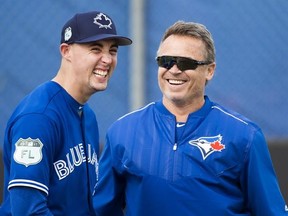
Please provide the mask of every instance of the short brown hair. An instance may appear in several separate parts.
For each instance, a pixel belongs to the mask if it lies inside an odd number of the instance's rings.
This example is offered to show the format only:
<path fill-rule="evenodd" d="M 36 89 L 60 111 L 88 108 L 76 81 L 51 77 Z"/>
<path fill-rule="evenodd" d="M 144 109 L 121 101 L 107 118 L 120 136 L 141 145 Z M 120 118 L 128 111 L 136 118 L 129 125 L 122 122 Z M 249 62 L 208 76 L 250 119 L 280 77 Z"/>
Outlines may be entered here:
<path fill-rule="evenodd" d="M 161 43 L 170 36 L 173 35 L 187 36 L 199 39 L 203 41 L 206 47 L 206 57 L 205 61 L 211 62 L 215 62 L 215 51 L 214 42 L 211 34 L 204 25 L 198 23 L 190 22 L 178 21 L 175 23 L 166 30 L 162 38 Z"/>

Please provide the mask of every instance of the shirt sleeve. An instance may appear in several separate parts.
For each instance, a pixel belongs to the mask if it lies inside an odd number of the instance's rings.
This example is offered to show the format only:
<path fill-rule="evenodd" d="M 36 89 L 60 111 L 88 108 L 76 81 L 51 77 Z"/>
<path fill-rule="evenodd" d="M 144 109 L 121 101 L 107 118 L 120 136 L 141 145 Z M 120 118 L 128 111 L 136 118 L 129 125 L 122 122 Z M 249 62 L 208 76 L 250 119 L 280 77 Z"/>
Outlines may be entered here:
<path fill-rule="evenodd" d="M 251 211 L 253 215 L 258 216 L 268 216 L 275 215 L 279 216 L 284 215 L 288 215 L 288 213 L 285 209 L 285 202 L 280 190 L 275 172 L 273 166 L 268 147 L 266 142 L 264 136 L 261 131 L 257 131 L 254 136 L 248 152 L 245 164 L 243 179 L 244 184 L 242 185 L 247 195 L 247 199 L 248 207 Z"/>
<path fill-rule="evenodd" d="M 99 163 L 99 180 L 96 185 L 93 198 L 93 205 L 97 216 L 105 216 L 109 215 L 118 216 L 123 216 L 124 198 L 123 200 L 124 188 L 124 183 L 120 175 L 116 171 L 113 165 L 113 155 L 112 155 L 109 141 L 107 141 L 104 147 L 103 152 L 100 158 Z"/>
<path fill-rule="evenodd" d="M 47 207 L 46 196 L 44 193 L 38 190 L 24 187 L 15 187 L 10 190 L 10 199 L 13 204 L 11 207 L 11 212 L 13 216 L 34 215 L 53 216 L 53 215 L 49 210 Z M 28 200 L 29 202 L 26 201 Z"/>
<path fill-rule="evenodd" d="M 11 128 L 9 138 L 10 136 L 11 148 L 12 148 L 11 155 L 10 180 L 8 187 L 8 189 L 18 186 L 23 186 L 41 190 L 48 195 L 49 193 L 49 188 L 50 172 L 53 159 L 53 155 L 55 151 L 54 144 L 59 142 L 56 141 L 57 137 L 56 126 L 46 116 L 38 114 L 29 114 L 18 119 Z"/>

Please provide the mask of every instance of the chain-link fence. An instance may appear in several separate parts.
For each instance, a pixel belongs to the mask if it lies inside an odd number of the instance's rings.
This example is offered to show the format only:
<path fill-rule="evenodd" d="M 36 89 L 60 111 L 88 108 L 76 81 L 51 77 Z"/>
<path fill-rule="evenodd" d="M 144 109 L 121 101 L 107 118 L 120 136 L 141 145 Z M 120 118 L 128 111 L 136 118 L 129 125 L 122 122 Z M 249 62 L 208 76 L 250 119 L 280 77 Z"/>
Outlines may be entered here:
<path fill-rule="evenodd" d="M 143 26 L 145 30 L 144 42 L 145 62 L 145 99 L 147 103 L 151 101 L 160 99 L 160 93 L 157 82 L 157 68 L 154 60 L 160 39 L 165 29 L 177 20 L 193 21 L 205 24 L 211 32 L 215 40 L 217 64 L 216 75 L 207 88 L 207 93 L 211 99 L 238 111 L 259 124 L 272 147 L 274 141 L 280 141 L 283 145 L 288 139 L 288 101 L 286 97 L 288 90 L 288 54 L 287 50 L 288 38 L 288 0 L 257 0 L 253 1 L 247 0 L 238 1 L 210 0 L 203 1 L 191 0 L 172 0 L 168 1 L 160 0 L 156 1 L 148 0 L 144 8 L 145 12 L 145 22 Z M 62 26 L 74 13 L 92 10 L 101 10 L 108 13 L 116 21 L 118 33 L 129 35 L 131 30 L 130 2 L 126 0 L 113 1 L 79 0 L 60 1 L 44 0 L 40 1 L 32 0 L 2 0 L 0 8 L 0 137 L 0 148 L 2 147 L 4 132 L 8 118 L 19 101 L 35 87 L 45 81 L 51 79 L 56 73 L 60 62 L 59 47 L 60 33 Z M 105 131 L 114 120 L 129 111 L 129 93 L 134 90 L 129 89 L 129 74 L 134 72 L 129 70 L 132 59 L 129 48 L 119 48 L 118 65 L 107 90 L 92 97 L 89 105 L 95 110 L 99 122 L 101 142 L 105 141 Z"/>

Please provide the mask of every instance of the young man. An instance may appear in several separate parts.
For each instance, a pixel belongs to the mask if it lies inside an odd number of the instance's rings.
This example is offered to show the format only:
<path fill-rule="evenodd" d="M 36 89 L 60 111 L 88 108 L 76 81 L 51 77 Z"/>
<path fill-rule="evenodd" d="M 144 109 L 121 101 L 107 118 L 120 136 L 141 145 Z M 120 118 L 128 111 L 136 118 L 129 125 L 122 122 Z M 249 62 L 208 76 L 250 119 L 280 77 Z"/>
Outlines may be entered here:
<path fill-rule="evenodd" d="M 245 117 L 218 104 L 211 101 L 205 93 L 205 86 L 213 77 L 216 65 L 214 43 L 211 35 L 205 26 L 196 23 L 179 21 L 167 29 L 160 44 L 157 54 L 158 72 L 158 82 L 164 98 L 160 101 L 151 103 L 141 109 L 128 114 L 122 117 L 112 125 L 107 134 L 107 141 L 99 163 L 99 177 L 93 202 L 97 216 L 121 216 L 125 207 L 126 216 L 173 216 L 177 215 L 182 216 L 271 216 L 287 215 L 283 198 L 280 191 L 263 134 L 258 126 Z"/>
<path fill-rule="evenodd" d="M 77 14 L 64 25 L 61 35 L 61 41 L 60 50 L 62 57 L 61 65 L 57 74 L 53 79 L 39 86 L 21 101 L 9 120 L 5 134 L 4 147 L 4 200 L 0 210 L 0 215 L 70 215 L 80 216 L 95 215 L 91 200 L 98 174 L 99 134 L 97 121 L 94 113 L 87 103 L 88 99 L 96 92 L 105 90 L 117 63 L 117 54 L 118 46 L 131 44 L 133 42 L 128 38 L 117 35 L 115 24 L 109 16 L 101 12 L 95 11 Z"/>

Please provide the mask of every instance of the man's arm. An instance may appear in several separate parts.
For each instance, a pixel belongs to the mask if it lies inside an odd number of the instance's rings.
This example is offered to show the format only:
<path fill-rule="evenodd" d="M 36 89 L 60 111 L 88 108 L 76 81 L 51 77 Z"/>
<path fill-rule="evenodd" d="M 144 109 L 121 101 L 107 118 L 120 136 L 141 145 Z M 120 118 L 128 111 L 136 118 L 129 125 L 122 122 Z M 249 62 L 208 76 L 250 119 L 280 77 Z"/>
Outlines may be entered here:
<path fill-rule="evenodd" d="M 93 205 L 97 216 L 104 216 L 108 215 L 119 216 L 123 216 L 123 211 L 124 203 L 123 205 L 124 184 L 121 180 L 119 175 L 115 171 L 113 167 L 113 158 L 111 150 L 109 141 L 108 140 L 104 147 L 104 149 L 99 162 L 99 180 L 96 186 L 93 198 Z"/>
<path fill-rule="evenodd" d="M 40 190 L 35 189 L 26 187 L 14 187 L 10 189 L 11 211 L 11 212 L 13 216 L 34 215 L 53 216 L 53 215 L 50 211 L 47 206 L 47 198 L 45 193 L 40 191 Z"/>
<path fill-rule="evenodd" d="M 247 195 L 248 199 L 248 208 L 251 209 L 253 215 L 258 216 L 269 216 L 274 215 L 281 216 L 288 215 L 288 213 L 285 209 L 285 202 L 280 190 L 277 178 L 275 173 L 270 155 L 267 144 L 265 140 L 264 136 L 261 131 L 256 132 L 252 142 L 247 156 L 247 160 L 245 164 L 245 169 L 246 171 L 244 175 L 246 179 L 244 181 L 248 185 L 244 189 Z"/>

